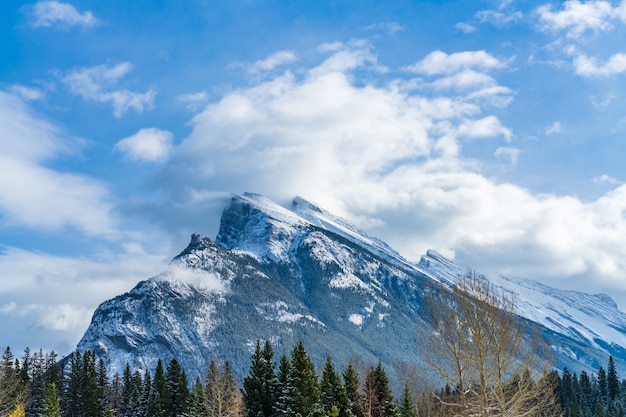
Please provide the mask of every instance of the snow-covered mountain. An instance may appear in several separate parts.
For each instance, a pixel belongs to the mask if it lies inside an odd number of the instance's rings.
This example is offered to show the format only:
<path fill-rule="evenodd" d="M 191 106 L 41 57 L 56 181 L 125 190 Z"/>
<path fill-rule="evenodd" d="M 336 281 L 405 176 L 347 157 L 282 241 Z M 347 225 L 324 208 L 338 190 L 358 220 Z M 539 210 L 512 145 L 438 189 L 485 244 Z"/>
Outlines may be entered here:
<path fill-rule="evenodd" d="M 289 210 L 259 195 L 245 194 L 234 196 L 222 215 L 220 229 L 215 241 L 195 233 L 188 247 L 172 260 L 168 269 L 158 276 L 142 281 L 131 291 L 101 304 L 94 314 L 91 324 L 76 348 L 81 351 L 93 350 L 104 359 L 111 372 L 121 372 L 127 362 L 134 368 L 153 369 L 159 357 L 166 362 L 176 357 L 191 376 L 204 374 L 211 359 L 228 361 L 239 375 L 246 374 L 256 339 L 271 340 L 278 355 L 289 352 L 296 341 L 301 338 L 313 360 L 320 366 L 329 353 L 339 365 L 352 359 L 375 364 L 380 360 L 393 377 L 398 363 L 420 364 L 419 345 L 429 331 L 421 309 L 425 288 L 434 285 L 448 286 L 466 271 L 433 251 L 429 251 L 417 265 L 409 262 L 382 241 L 370 237 L 349 223 L 300 198 L 295 198 Z M 503 277 L 489 278 L 508 291 L 518 300 L 519 316 L 538 323 L 554 350 L 557 367 L 596 372 L 613 354 L 619 371 L 626 371 L 626 316 L 608 296 L 556 290 L 533 281 Z"/>

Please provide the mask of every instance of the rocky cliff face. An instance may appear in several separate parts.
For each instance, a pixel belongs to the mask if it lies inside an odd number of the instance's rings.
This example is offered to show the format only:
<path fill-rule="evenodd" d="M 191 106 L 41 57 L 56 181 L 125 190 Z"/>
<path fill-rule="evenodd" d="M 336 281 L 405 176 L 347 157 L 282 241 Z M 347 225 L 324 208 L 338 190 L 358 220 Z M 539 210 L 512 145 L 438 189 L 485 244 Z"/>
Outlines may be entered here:
<path fill-rule="evenodd" d="M 466 271 L 430 250 L 418 265 L 411 264 L 383 242 L 370 237 L 350 224 L 297 197 L 291 209 L 286 209 L 258 195 L 246 194 L 233 197 L 229 206 L 223 210 L 220 229 L 215 241 L 195 233 L 188 247 L 173 259 L 168 269 L 158 276 L 142 281 L 132 291 L 100 304 L 77 350 L 93 350 L 104 359 L 111 373 L 122 372 L 126 363 L 137 369 L 154 369 L 159 358 L 166 362 L 176 357 L 191 377 L 204 374 L 211 360 L 228 360 L 240 376 L 247 372 L 256 339 L 271 340 L 278 355 L 289 352 L 298 339 L 302 339 L 314 361 L 320 366 L 329 353 L 339 365 L 352 359 L 375 364 L 380 360 L 393 377 L 397 363 L 420 364 L 418 343 L 430 330 L 420 310 L 424 288 L 431 285 L 448 285 Z M 559 291 L 528 281 L 497 277 L 493 280 L 520 299 L 520 315 L 539 324 L 555 350 L 558 366 L 595 371 L 613 354 L 619 367 L 625 371 L 626 317 L 606 297 Z"/>

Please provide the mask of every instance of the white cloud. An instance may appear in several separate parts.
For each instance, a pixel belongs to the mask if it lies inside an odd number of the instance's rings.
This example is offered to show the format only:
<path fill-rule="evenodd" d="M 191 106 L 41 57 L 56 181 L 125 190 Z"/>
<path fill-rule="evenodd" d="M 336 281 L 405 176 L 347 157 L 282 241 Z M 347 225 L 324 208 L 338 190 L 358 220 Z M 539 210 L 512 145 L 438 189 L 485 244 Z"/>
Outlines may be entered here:
<path fill-rule="evenodd" d="M 88 28 L 95 26 L 99 22 L 92 13 L 88 11 L 81 13 L 75 7 L 70 4 L 56 1 L 40 1 L 28 8 L 31 15 L 32 21 L 31 23 L 33 27 L 47 27 L 58 26 L 63 28 L 67 28 L 75 26 L 79 26 Z"/>
<path fill-rule="evenodd" d="M 466 120 L 459 126 L 458 131 L 459 136 L 470 138 L 486 138 L 499 136 L 503 136 L 507 142 L 510 142 L 513 136 L 512 130 L 502 125 L 502 124 L 498 118 L 494 116 L 488 116 L 484 118 L 476 120 Z"/>
<path fill-rule="evenodd" d="M 77 148 L 78 142 L 68 139 L 58 127 L 34 116 L 28 106 L 15 96 L 0 92 L 0 135 L 3 139 L 0 143 L 0 215 L 5 225 L 50 229 L 57 229 L 70 226 L 92 235 L 111 235 L 114 231 L 114 221 L 110 213 L 111 209 L 107 187 L 98 181 L 85 176 L 67 172 L 58 172 L 44 166 L 45 162 L 53 159 L 62 154 L 69 154 L 73 148 Z"/>
<path fill-rule="evenodd" d="M 544 133 L 549 136 L 552 135 L 562 133 L 563 129 L 561 123 L 557 121 L 552 124 L 544 129 Z"/>
<path fill-rule="evenodd" d="M 455 26 L 456 29 L 466 34 L 474 33 L 478 30 L 477 29 L 476 27 L 470 24 L 462 22 L 458 22 Z"/>
<path fill-rule="evenodd" d="M 28 101 L 32 101 L 39 100 L 43 98 L 44 94 L 41 90 L 35 88 L 18 85 L 14 85 L 10 87 L 10 92 L 19 97 L 23 100 Z"/>
<path fill-rule="evenodd" d="M 589 98 L 593 106 L 597 111 L 601 111 L 605 109 L 611 105 L 618 97 L 618 93 L 611 91 L 604 96 L 599 98 L 594 96 L 594 97 Z"/>
<path fill-rule="evenodd" d="M 170 132 L 154 128 L 144 128 L 133 135 L 125 138 L 116 143 L 114 149 L 119 152 L 123 153 L 128 159 L 147 162 L 158 162 L 166 160 L 169 156 L 172 146 L 173 134 Z"/>
<path fill-rule="evenodd" d="M 513 140 L 513 131 L 486 108 L 480 96 L 448 94 L 445 89 L 424 97 L 418 88 L 404 89 L 402 80 L 392 80 L 385 84 L 366 83 L 356 77 L 379 66 L 370 50 L 335 44 L 322 48 L 331 56 L 297 77 L 288 70 L 281 75 L 226 94 L 192 119 L 192 132 L 175 151 L 161 174 L 168 197 L 161 209 L 166 211 L 171 204 L 185 208 L 185 213 L 205 212 L 213 195 L 233 191 L 255 191 L 281 202 L 299 194 L 342 216 L 367 226 L 370 234 L 380 237 L 415 262 L 431 247 L 485 272 L 509 273 L 542 279 L 585 275 L 592 279 L 622 288 L 626 255 L 626 187 L 618 187 L 595 201 L 584 202 L 571 196 L 535 195 L 521 186 L 493 181 L 481 173 L 481 166 L 463 157 L 461 142 L 466 138 L 499 137 L 506 141 Z M 485 52 L 469 52 L 448 55 L 437 51 L 420 62 L 419 72 L 444 78 L 464 71 L 502 68 L 505 64 Z M 520 156 L 519 148 L 500 145 L 493 155 L 514 165 Z M 485 87 L 478 83 L 476 93 Z"/>
<path fill-rule="evenodd" d="M 132 70 L 132 65 L 126 61 L 112 66 L 102 65 L 70 71 L 67 75 L 63 77 L 63 81 L 68 88 L 70 92 L 87 100 L 103 103 L 107 103 L 113 105 L 113 114 L 117 117 L 121 117 L 127 110 L 132 109 L 140 113 L 147 109 L 152 108 L 156 94 L 155 90 L 150 89 L 143 93 L 138 93 L 123 89 L 115 89 L 114 86 L 128 73 Z"/>
<path fill-rule="evenodd" d="M 573 63 L 576 74 L 586 77 L 605 77 L 626 72 L 626 53 L 616 53 L 609 58 L 606 62 L 602 63 L 598 62 L 598 60 L 592 57 L 589 57 L 583 54 L 578 54 L 574 59 Z"/>
<path fill-rule="evenodd" d="M 192 111 L 198 111 L 208 103 L 209 99 L 208 93 L 204 91 L 199 92 L 186 94 L 177 96 L 176 100 L 186 105 L 187 108 Z"/>
<path fill-rule="evenodd" d="M 187 283 L 198 289 L 214 293 L 225 293 L 229 291 L 227 284 L 216 274 L 193 268 L 188 268 L 183 265 L 174 263 L 169 265 L 165 273 L 160 275 L 160 279 L 172 280 Z"/>
<path fill-rule="evenodd" d="M 251 66 L 250 71 L 255 72 L 267 71 L 275 69 L 276 67 L 285 65 L 294 62 L 297 58 L 296 54 L 292 51 L 285 50 L 277 52 L 262 60 L 258 60 Z"/>
<path fill-rule="evenodd" d="M 494 86 L 498 83 L 490 76 L 486 74 L 472 70 L 463 70 L 458 73 L 438 79 L 431 84 L 434 88 L 443 89 L 455 88 L 462 89 L 472 89 L 489 87 Z"/>
<path fill-rule="evenodd" d="M 507 159 L 511 165 L 516 165 L 519 159 L 521 152 L 520 148 L 506 147 L 498 147 L 494 153 L 494 157 L 501 159 Z"/>
<path fill-rule="evenodd" d="M 595 184 L 612 185 L 620 185 L 621 183 L 619 180 L 606 174 L 605 174 L 600 175 L 600 176 L 592 178 L 592 182 L 597 183 Z"/>
<path fill-rule="evenodd" d="M 453 74 L 465 70 L 474 69 L 487 70 L 504 68 L 507 65 L 483 50 L 479 51 L 467 51 L 448 54 L 442 51 L 433 51 L 422 60 L 411 66 L 404 68 L 409 71 L 421 74 L 433 75 L 444 74 Z"/>
<path fill-rule="evenodd" d="M 489 23 L 496 26 L 502 27 L 523 20 L 523 13 L 519 12 L 520 11 L 507 12 L 492 10 L 483 10 L 476 13 L 476 17 L 480 22 L 485 23 Z"/>
<path fill-rule="evenodd" d="M 28 251 L 12 247 L 0 247 L 0 280 L 3 284 L 0 288 L 0 322 L 6 322 L 17 328 L 31 329 L 11 336 L 8 340 L 13 348 L 25 346 L 50 348 L 67 353 L 76 346 L 79 339 L 85 331 L 97 306 L 103 301 L 128 291 L 138 282 L 156 274 L 165 268 L 163 254 L 148 254 L 142 251 L 97 254 L 90 258 L 85 256 L 78 258 L 57 256 L 46 253 Z"/>
<path fill-rule="evenodd" d="M 561 10 L 553 11 L 553 6 L 550 4 L 543 5 L 536 9 L 536 12 L 539 17 L 541 30 L 550 31 L 566 31 L 569 38 L 580 39 L 589 32 L 594 33 L 611 30 L 613 27 L 612 20 L 616 20 L 626 21 L 626 2 L 623 1 L 618 5 L 614 7 L 610 2 L 597 0 L 593 1 L 581 2 L 577 0 L 569 0 L 564 2 Z"/>
<path fill-rule="evenodd" d="M 404 30 L 404 27 L 400 24 L 396 22 L 391 22 L 387 23 L 382 23 L 374 24 L 370 25 L 365 28 L 367 30 L 382 30 L 387 32 L 392 35 L 396 33 Z"/>

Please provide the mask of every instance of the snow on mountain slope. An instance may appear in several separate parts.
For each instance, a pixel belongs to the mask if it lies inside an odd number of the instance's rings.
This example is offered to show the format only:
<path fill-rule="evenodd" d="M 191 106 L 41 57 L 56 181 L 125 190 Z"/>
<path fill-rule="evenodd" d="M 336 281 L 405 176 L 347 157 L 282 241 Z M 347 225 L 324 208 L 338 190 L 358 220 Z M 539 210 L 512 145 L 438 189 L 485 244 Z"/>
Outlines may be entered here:
<path fill-rule="evenodd" d="M 505 290 L 516 302 L 518 314 L 523 317 L 563 336 L 599 349 L 609 349 L 610 354 L 623 356 L 626 345 L 626 314 L 619 310 L 614 300 L 605 294 L 592 295 L 582 292 L 556 289 L 532 280 L 502 276 L 488 276 L 488 281 Z M 461 268 L 434 251 L 428 251 L 427 255 L 423 257 L 418 266 L 422 271 L 435 279 L 439 279 L 452 283 L 465 273 Z"/>
<path fill-rule="evenodd" d="M 420 363 L 418 341 L 431 331 L 422 311 L 425 286 L 441 285 L 448 288 L 467 271 L 430 249 L 418 264 L 411 264 L 383 242 L 368 235 L 349 223 L 297 196 L 289 210 L 257 194 L 234 195 L 223 213 L 216 241 L 195 233 L 188 247 L 175 257 L 166 271 L 137 285 L 133 290 L 103 303 L 94 314 L 91 324 L 77 347 L 81 351 L 92 349 L 105 358 L 111 371 L 121 371 L 126 362 L 139 369 L 152 369 L 159 357 L 165 361 L 176 357 L 191 375 L 202 375 L 211 359 L 229 360 L 239 375 L 246 373 L 255 339 L 271 339 L 278 351 L 287 351 L 301 337 L 315 362 L 321 365 L 329 352 L 339 364 L 355 357 L 374 363 L 380 360 L 390 372 L 398 362 Z M 494 276 L 492 281 L 516 297 L 520 316 L 537 323 L 555 351 L 557 367 L 594 371 L 613 354 L 619 370 L 626 371 L 626 317 L 607 296 L 557 290 L 532 281 Z"/>

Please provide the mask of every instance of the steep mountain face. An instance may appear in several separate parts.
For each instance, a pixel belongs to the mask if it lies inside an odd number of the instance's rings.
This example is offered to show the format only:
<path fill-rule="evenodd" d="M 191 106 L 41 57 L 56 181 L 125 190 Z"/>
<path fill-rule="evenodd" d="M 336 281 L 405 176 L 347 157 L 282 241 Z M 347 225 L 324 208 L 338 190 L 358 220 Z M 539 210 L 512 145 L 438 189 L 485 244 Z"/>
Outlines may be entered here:
<path fill-rule="evenodd" d="M 300 198 L 295 198 L 290 211 L 256 194 L 235 195 L 223 212 L 220 229 L 215 241 L 195 233 L 187 248 L 174 258 L 164 273 L 139 283 L 132 291 L 101 304 L 94 314 L 91 324 L 76 348 L 80 351 L 93 350 L 104 359 L 110 372 L 122 372 L 126 363 L 137 369 L 154 369 L 159 358 L 167 362 L 176 357 L 191 376 L 204 375 L 211 360 L 228 360 L 240 377 L 247 372 L 256 340 L 271 339 L 277 355 L 287 354 L 298 339 L 302 339 L 310 355 L 319 367 L 329 353 L 339 365 L 351 359 L 374 364 L 380 360 L 392 377 L 399 363 L 420 364 L 419 347 L 429 330 L 422 311 L 424 290 L 433 285 L 448 286 L 466 272 L 434 251 L 429 251 L 417 265 L 408 262 L 386 244 L 367 235 L 348 223 Z M 531 281 L 496 276 L 493 281 L 518 298 L 519 316 L 538 323 L 554 349 L 557 366 L 594 372 L 613 355 L 619 370 L 626 370 L 626 317 L 607 296 L 556 290 Z"/>

